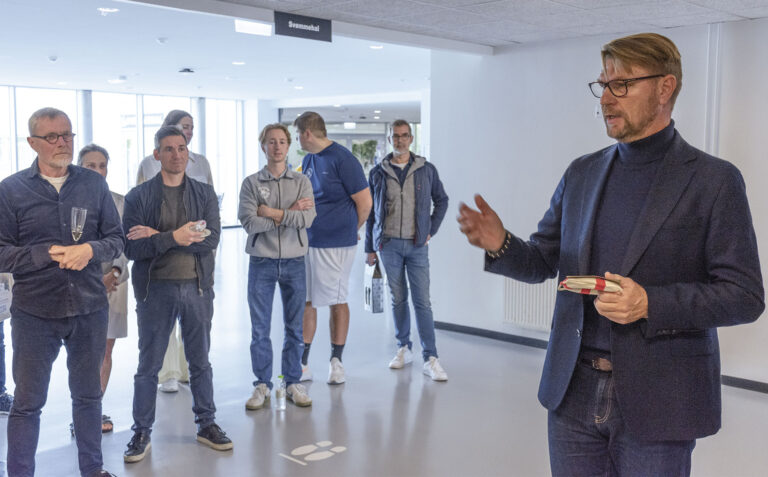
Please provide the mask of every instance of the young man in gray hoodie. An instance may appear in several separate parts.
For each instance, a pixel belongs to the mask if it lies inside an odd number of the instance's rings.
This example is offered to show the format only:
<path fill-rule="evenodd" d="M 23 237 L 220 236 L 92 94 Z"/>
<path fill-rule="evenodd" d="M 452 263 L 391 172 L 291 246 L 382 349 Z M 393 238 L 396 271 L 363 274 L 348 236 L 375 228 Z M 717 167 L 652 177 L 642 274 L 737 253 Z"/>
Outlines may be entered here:
<path fill-rule="evenodd" d="M 247 177 L 241 186 L 238 217 L 248 235 L 246 251 L 250 256 L 248 279 L 248 299 L 252 328 L 250 351 L 253 371 L 256 378 L 252 395 L 246 402 L 246 410 L 261 409 L 269 400 L 272 383 L 272 368 L 273 354 L 270 336 L 272 306 L 275 284 L 279 283 L 283 302 L 284 340 L 282 354 L 282 371 L 287 389 L 287 398 L 300 407 L 310 406 L 312 402 L 304 386 L 300 383 L 303 346 L 302 332 L 306 285 L 304 257 L 308 247 L 307 230 L 316 216 L 312 185 L 307 177 L 290 169 L 285 162 L 291 140 L 290 133 L 282 124 L 269 124 L 262 130 L 259 140 L 269 163 L 261 170 Z"/>

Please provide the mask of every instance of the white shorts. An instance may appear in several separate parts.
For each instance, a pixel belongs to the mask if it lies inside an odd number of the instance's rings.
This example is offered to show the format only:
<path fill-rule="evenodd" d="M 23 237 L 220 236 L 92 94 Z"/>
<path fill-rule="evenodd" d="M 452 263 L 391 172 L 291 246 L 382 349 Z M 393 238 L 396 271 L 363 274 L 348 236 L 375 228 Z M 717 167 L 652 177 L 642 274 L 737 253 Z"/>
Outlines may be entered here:
<path fill-rule="evenodd" d="M 307 301 L 312 303 L 314 308 L 346 303 L 349 285 L 349 280 L 356 253 L 357 246 L 335 248 L 319 248 L 309 247 L 305 260 L 307 287 Z"/>

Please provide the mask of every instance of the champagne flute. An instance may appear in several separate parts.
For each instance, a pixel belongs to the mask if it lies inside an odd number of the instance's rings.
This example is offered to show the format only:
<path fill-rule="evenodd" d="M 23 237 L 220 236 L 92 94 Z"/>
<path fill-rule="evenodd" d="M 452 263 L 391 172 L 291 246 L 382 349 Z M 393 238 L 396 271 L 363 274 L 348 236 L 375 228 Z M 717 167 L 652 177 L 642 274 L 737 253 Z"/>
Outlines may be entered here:
<path fill-rule="evenodd" d="M 71 212 L 71 231 L 72 237 L 75 242 L 79 241 L 82 235 L 84 227 L 86 221 L 87 209 L 83 208 L 76 207 L 72 207 Z"/>

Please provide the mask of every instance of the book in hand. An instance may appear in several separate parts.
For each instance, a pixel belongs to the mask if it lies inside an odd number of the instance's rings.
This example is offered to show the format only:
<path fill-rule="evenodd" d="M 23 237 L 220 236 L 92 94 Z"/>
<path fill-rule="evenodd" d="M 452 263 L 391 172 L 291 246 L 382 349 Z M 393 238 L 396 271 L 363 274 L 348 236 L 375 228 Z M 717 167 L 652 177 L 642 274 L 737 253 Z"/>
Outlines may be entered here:
<path fill-rule="evenodd" d="M 599 276 L 590 275 L 586 276 L 568 276 L 558 284 L 558 291 L 568 291 L 581 294 L 597 295 L 599 291 L 612 292 L 620 292 L 622 289 L 618 282 L 610 280 Z"/>

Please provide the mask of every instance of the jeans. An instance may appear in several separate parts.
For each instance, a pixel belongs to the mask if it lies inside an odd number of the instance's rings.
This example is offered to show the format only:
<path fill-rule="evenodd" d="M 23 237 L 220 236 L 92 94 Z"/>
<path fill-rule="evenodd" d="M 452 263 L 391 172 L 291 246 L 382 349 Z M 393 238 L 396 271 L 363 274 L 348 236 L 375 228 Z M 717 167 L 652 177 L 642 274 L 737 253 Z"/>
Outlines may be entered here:
<path fill-rule="evenodd" d="M 592 369 L 586 365 L 578 363 L 566 395 L 557 410 L 549 412 L 548 421 L 550 463 L 553 477 L 566 476 L 588 476 L 655 477 L 689 476 L 691 469 L 691 455 L 696 441 L 643 441 L 635 438 L 625 426 L 614 390 L 612 374 Z"/>
<path fill-rule="evenodd" d="M 433 316 L 429 294 L 429 287 L 430 283 L 428 249 L 427 245 L 415 247 L 412 240 L 398 239 L 385 239 L 380 252 L 380 256 L 386 272 L 391 295 L 392 308 L 397 341 L 399 347 L 407 346 L 411 349 L 412 345 L 410 338 L 410 316 L 408 298 L 408 286 L 410 285 L 412 299 L 416 316 L 416 322 L 422 348 L 423 359 L 427 361 L 430 356 L 438 357 L 436 348 Z M 406 272 L 409 280 L 406 285 Z"/>
<path fill-rule="evenodd" d="M 83 476 L 102 469 L 101 434 L 102 396 L 100 380 L 100 367 L 105 351 L 108 320 L 108 306 L 93 313 L 64 318 L 44 319 L 30 315 L 16 308 L 12 310 L 11 329 L 13 353 L 13 376 L 15 384 L 15 399 L 9 416 L 7 429 L 8 441 L 7 468 L 9 477 L 35 475 L 35 455 L 38 442 L 41 411 L 46 401 L 52 365 L 56 358 L 63 343 L 67 351 L 67 366 L 69 373 L 69 385 L 72 401 L 72 413 L 80 470 Z"/>
<path fill-rule="evenodd" d="M 155 414 L 158 376 L 168 344 L 170 333 L 177 317 L 180 323 L 186 355 L 190 370 L 190 386 L 193 398 L 193 410 L 199 429 L 211 424 L 215 421 L 215 406 L 213 396 L 212 369 L 208 358 L 214 294 L 212 288 L 199 292 L 196 282 L 151 281 L 146 299 L 137 303 L 139 346 L 139 360 L 137 372 L 134 378 L 133 421 L 132 430 L 150 432 L 155 419 Z"/>
<path fill-rule="evenodd" d="M 4 321 L 0 321 L 0 394 L 6 393 L 6 380 L 5 357 L 4 329 Z"/>
<path fill-rule="evenodd" d="M 272 371 L 273 353 L 270 333 L 275 283 L 279 284 L 283 305 L 284 337 L 282 355 L 282 374 L 287 385 L 300 382 L 301 373 L 301 357 L 303 350 L 303 317 L 306 295 L 306 285 L 304 257 L 289 259 L 272 259 L 251 256 L 248 275 L 248 299 L 252 329 L 250 349 L 252 367 L 255 377 L 254 386 L 263 383 L 272 389 Z"/>

